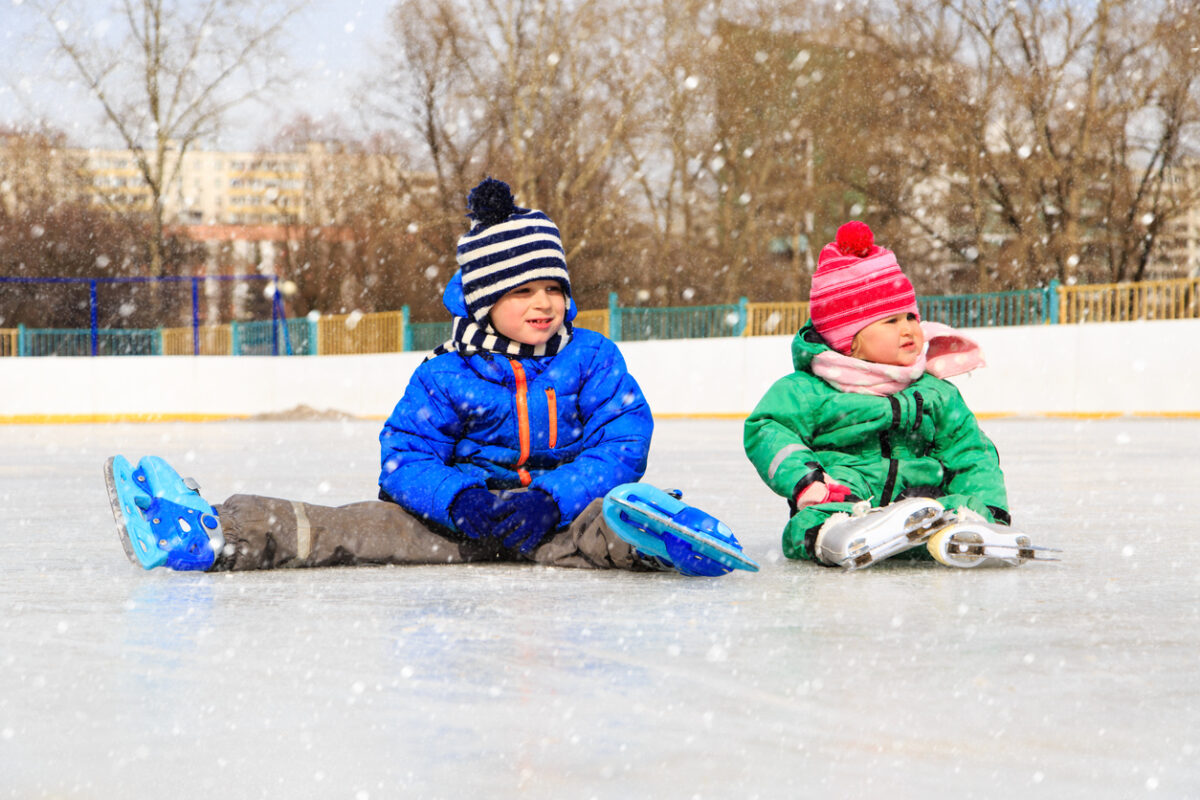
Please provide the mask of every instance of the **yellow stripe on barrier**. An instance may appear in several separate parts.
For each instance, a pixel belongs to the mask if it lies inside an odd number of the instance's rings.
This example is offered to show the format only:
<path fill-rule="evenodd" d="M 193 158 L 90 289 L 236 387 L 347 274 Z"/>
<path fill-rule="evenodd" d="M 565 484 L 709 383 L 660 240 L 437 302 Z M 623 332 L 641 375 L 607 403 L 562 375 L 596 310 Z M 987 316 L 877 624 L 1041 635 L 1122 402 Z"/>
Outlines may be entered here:
<path fill-rule="evenodd" d="M 100 424 L 138 422 L 154 423 L 165 422 L 205 422 L 249 419 L 251 415 L 243 414 L 189 413 L 109 413 L 107 414 L 34 414 L 0 415 L 0 424 Z"/>

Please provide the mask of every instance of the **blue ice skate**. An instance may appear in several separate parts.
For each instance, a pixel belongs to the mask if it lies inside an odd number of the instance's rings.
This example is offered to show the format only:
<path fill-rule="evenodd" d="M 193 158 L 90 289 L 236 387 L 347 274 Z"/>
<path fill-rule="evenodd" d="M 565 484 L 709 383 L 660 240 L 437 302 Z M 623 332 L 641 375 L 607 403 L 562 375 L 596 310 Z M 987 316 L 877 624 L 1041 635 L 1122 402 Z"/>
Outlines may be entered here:
<path fill-rule="evenodd" d="M 736 569 L 758 572 L 758 564 L 744 555 L 740 543 L 726 525 L 710 515 L 653 486 L 640 483 L 627 483 L 614 488 L 604 498 L 603 509 L 604 517 L 610 528 L 642 555 L 659 561 L 684 575 L 713 577 L 726 574 Z"/>
<path fill-rule="evenodd" d="M 162 457 L 144 456 L 135 469 L 123 455 L 109 458 L 105 465 L 105 476 L 109 497 L 124 549 L 130 561 L 148 570 L 160 566 L 176 570 L 208 570 L 225 544 L 219 519 L 214 509 L 199 493 L 194 481 L 183 479 Z"/>

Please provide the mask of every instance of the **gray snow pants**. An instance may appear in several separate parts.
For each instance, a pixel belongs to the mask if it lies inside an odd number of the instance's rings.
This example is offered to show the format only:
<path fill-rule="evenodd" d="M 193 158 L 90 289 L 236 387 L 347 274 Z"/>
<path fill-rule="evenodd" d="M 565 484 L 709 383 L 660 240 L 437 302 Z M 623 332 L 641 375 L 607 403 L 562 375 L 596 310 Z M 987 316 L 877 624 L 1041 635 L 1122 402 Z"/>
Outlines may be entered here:
<path fill-rule="evenodd" d="M 334 507 L 252 495 L 234 495 L 217 507 L 227 546 L 211 569 L 215 571 L 338 566 L 349 565 L 451 564 L 484 561 L 534 562 L 545 566 L 642 570 L 653 568 L 636 556 L 632 548 L 609 529 L 602 516 L 602 499 L 595 500 L 567 527 L 552 535 L 528 557 L 504 550 L 494 543 L 456 542 L 437 533 L 395 503 L 375 500 Z"/>

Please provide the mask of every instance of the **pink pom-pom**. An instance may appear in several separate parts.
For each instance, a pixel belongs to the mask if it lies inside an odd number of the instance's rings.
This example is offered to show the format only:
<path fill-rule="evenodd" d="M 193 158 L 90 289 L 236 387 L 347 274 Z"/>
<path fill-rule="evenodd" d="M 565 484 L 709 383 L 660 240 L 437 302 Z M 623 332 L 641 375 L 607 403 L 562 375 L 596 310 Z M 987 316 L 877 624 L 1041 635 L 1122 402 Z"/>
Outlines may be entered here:
<path fill-rule="evenodd" d="M 867 224 L 860 221 L 851 221 L 842 225 L 837 231 L 835 241 L 838 248 L 845 255 L 853 255 L 861 258 L 867 256 L 874 243 L 873 233 Z"/>

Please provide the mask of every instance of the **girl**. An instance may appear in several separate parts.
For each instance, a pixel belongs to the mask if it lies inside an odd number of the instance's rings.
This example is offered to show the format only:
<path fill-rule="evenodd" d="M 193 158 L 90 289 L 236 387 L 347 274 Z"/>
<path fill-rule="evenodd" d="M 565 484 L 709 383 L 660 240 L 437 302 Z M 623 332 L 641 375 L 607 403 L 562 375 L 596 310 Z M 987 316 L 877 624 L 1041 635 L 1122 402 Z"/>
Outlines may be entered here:
<path fill-rule="evenodd" d="M 765 483 L 788 500 L 792 515 L 782 535 L 785 556 L 855 569 L 924 544 L 938 561 L 957 566 L 975 566 L 993 557 L 1015 563 L 1035 556 L 1026 536 L 1008 531 L 1007 495 L 996 449 L 981 429 L 957 389 L 943 378 L 967 372 L 984 364 L 977 345 L 943 325 L 921 322 L 912 285 L 889 250 L 876 246 L 869 226 L 853 220 L 839 228 L 835 241 L 823 248 L 811 287 L 810 320 L 796 335 L 791 346 L 795 371 L 773 384 L 744 424 L 744 449 Z"/>

